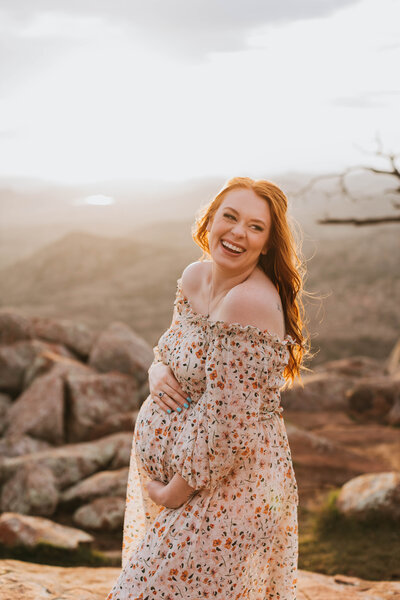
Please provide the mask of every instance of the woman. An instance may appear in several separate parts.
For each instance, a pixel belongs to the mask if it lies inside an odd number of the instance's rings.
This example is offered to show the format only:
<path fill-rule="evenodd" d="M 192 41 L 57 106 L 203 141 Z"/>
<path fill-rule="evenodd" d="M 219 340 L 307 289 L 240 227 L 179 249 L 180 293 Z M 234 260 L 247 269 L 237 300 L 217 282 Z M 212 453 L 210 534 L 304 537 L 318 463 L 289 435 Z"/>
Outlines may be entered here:
<path fill-rule="evenodd" d="M 292 600 L 296 598 L 298 543 L 297 515 L 298 491 L 280 403 L 280 389 L 298 375 L 305 352 L 301 314 L 303 307 L 299 294 L 303 288 L 298 259 L 286 217 L 287 199 L 281 190 L 271 182 L 237 177 L 229 181 L 198 218 L 192 237 L 203 250 L 202 260 L 189 265 L 178 280 L 172 323 L 155 348 L 155 359 L 149 370 L 150 394 L 140 409 L 135 426 L 128 484 L 123 546 L 123 570 L 106 600 L 162 599 L 166 600 L 203 598 L 264 600 L 269 599 Z"/>

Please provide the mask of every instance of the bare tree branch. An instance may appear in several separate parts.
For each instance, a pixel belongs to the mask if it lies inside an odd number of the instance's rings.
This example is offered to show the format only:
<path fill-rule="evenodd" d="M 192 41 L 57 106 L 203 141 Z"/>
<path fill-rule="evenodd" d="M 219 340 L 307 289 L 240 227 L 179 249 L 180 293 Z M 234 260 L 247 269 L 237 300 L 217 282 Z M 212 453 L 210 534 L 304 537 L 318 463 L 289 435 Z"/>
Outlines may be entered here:
<path fill-rule="evenodd" d="M 310 179 L 306 185 L 293 194 L 294 197 L 301 197 L 305 195 L 315 187 L 318 182 L 331 179 L 337 180 L 340 193 L 355 203 L 368 198 L 365 194 L 361 197 L 353 193 L 349 186 L 348 179 L 349 175 L 357 171 L 365 171 L 377 175 L 384 175 L 390 177 L 394 177 L 396 181 L 400 181 L 400 168 L 397 164 L 400 155 L 393 152 L 385 152 L 379 134 L 376 134 L 376 138 L 377 150 L 371 154 L 384 158 L 389 163 L 390 168 L 386 169 L 368 165 L 357 165 L 349 167 L 340 173 L 325 174 L 316 176 Z M 400 215 L 388 216 L 359 219 L 353 218 L 326 218 L 316 221 L 320 224 L 349 224 L 357 226 L 364 225 L 373 225 L 381 223 L 387 223 L 400 222 Z M 384 194 L 390 193 L 396 195 L 400 195 L 400 185 L 399 187 L 389 188 L 384 191 Z M 326 197 L 330 198 L 338 193 L 326 190 L 321 191 Z M 400 210 L 400 203 L 394 199 L 390 202 L 395 210 Z"/>
<path fill-rule="evenodd" d="M 370 218 L 365 218 L 361 219 L 355 218 L 342 218 L 344 219 L 336 218 L 329 218 L 321 219 L 316 222 L 319 224 L 333 224 L 338 225 L 349 224 L 357 226 L 374 225 L 378 224 L 387 223 L 400 222 L 400 215 L 395 215 L 397 216 L 393 216 Z"/>

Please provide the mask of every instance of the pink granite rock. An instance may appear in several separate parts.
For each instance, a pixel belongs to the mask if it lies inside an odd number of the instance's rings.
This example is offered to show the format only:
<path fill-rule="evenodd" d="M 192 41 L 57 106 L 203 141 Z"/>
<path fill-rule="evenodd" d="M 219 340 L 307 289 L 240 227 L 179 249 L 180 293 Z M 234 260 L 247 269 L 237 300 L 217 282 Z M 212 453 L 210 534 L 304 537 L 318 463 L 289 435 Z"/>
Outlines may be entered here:
<path fill-rule="evenodd" d="M 400 472 L 372 473 L 361 475 L 346 482 L 341 489 L 337 501 L 337 507 L 340 512 L 348 516 L 353 516 L 361 518 L 368 517 L 370 510 L 400 521 Z"/>
<path fill-rule="evenodd" d="M 50 516 L 55 512 L 58 501 L 58 490 L 53 472 L 47 467 L 43 465 L 26 463 L 20 467 L 8 481 L 2 486 L 0 500 L 1 511 L 44 516 Z"/>
<path fill-rule="evenodd" d="M 7 547 L 22 546 L 33 548 L 40 542 L 50 544 L 56 547 L 71 550 L 76 550 L 81 546 L 90 547 L 93 541 L 93 537 L 87 533 L 78 529 L 64 526 L 42 517 L 22 515 L 10 512 L 5 512 L 0 517 L 0 543 Z"/>
<path fill-rule="evenodd" d="M 129 467 L 125 467 L 117 470 L 99 472 L 94 474 L 65 490 L 60 494 L 60 503 L 70 505 L 74 505 L 86 503 L 98 498 L 106 496 L 116 496 L 126 498 L 126 493 Z"/>
<path fill-rule="evenodd" d="M 95 342 L 90 353 L 89 364 L 101 372 L 117 371 L 134 376 L 141 384 L 147 377 L 147 371 L 154 358 L 151 346 L 142 338 L 133 332 L 126 324 L 119 322 L 114 322 L 104 331 L 100 335 Z"/>
<path fill-rule="evenodd" d="M 111 416 L 123 411 L 138 409 L 139 405 L 136 380 L 132 377 L 118 372 L 111 372 L 104 374 L 69 374 L 66 378 L 68 390 L 68 418 L 66 424 L 67 438 L 68 442 L 76 442 L 85 440 L 93 435 L 93 430 Z"/>
<path fill-rule="evenodd" d="M 75 524 L 84 529 L 88 529 L 104 531 L 115 531 L 122 528 L 124 519 L 125 507 L 125 499 L 120 497 L 106 497 L 99 498 L 77 509 L 73 515 L 73 520 Z"/>

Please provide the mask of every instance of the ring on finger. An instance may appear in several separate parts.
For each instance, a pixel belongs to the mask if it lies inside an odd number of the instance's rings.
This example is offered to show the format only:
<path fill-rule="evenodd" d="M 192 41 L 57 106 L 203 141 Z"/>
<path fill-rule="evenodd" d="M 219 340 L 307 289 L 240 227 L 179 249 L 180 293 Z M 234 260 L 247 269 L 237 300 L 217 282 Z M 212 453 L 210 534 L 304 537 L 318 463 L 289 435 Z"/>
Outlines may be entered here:
<path fill-rule="evenodd" d="M 162 397 L 165 393 L 166 392 L 164 392 L 159 392 L 158 395 L 161 399 Z"/>

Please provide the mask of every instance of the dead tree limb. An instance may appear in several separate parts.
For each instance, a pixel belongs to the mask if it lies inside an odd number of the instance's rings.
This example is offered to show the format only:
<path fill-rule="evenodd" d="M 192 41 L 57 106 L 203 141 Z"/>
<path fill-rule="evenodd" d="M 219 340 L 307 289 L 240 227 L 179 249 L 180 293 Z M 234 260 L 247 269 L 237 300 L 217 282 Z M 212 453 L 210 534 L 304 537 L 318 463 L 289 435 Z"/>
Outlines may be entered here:
<path fill-rule="evenodd" d="M 357 165 L 349 167 L 340 173 L 336 173 L 320 175 L 311 178 L 305 186 L 293 194 L 296 198 L 304 196 L 314 188 L 316 184 L 322 181 L 332 179 L 337 181 L 339 187 L 340 193 L 355 203 L 361 200 L 366 200 L 367 196 L 363 196 L 355 195 L 351 190 L 348 183 L 348 179 L 349 175 L 358 171 L 363 171 L 371 173 L 375 175 L 382 175 L 394 178 L 396 183 L 394 187 L 385 189 L 383 193 L 388 194 L 400 195 L 400 168 L 397 163 L 400 157 L 400 154 L 384 151 L 380 138 L 376 135 L 377 150 L 371 154 L 385 159 L 389 164 L 389 168 L 379 168 L 368 165 Z M 326 218 L 316 221 L 320 224 L 345 224 L 358 226 L 365 225 L 373 225 L 387 223 L 400 222 L 400 215 L 387 216 L 366 218 Z M 400 210 L 400 203 L 395 197 L 389 201 L 395 210 Z M 325 190 L 321 192 L 326 196 L 331 197 L 335 194 L 330 191 Z"/>

